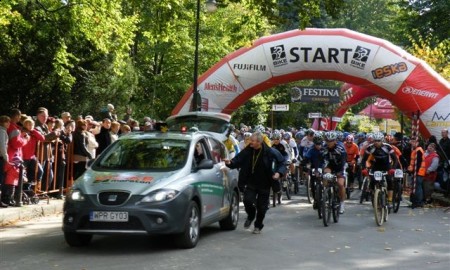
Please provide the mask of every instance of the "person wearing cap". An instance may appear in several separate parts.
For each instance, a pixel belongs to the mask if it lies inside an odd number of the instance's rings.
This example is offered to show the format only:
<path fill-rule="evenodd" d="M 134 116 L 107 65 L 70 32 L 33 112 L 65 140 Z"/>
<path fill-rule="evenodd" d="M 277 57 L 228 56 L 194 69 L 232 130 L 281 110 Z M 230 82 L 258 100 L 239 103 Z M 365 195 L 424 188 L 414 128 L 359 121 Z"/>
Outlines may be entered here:
<path fill-rule="evenodd" d="M 71 120 L 71 114 L 68 112 L 63 112 L 61 115 L 61 119 L 62 119 L 64 124 Z"/>

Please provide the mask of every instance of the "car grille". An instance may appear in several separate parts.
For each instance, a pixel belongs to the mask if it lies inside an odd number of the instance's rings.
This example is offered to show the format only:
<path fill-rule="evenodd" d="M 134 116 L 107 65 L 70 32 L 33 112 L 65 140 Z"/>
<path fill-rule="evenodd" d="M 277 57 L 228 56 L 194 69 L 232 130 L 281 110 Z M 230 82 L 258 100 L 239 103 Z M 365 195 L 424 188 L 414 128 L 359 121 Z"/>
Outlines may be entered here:
<path fill-rule="evenodd" d="M 130 230 L 141 231 L 145 230 L 145 229 L 140 220 L 136 217 L 130 217 L 128 222 L 93 222 L 89 221 L 89 216 L 85 216 L 81 219 L 79 229 L 84 230 Z"/>
<path fill-rule="evenodd" d="M 130 196 L 130 193 L 126 192 L 116 191 L 110 191 L 106 192 L 103 192 L 99 193 L 98 198 L 100 204 L 109 206 L 118 205 L 124 204 Z"/>

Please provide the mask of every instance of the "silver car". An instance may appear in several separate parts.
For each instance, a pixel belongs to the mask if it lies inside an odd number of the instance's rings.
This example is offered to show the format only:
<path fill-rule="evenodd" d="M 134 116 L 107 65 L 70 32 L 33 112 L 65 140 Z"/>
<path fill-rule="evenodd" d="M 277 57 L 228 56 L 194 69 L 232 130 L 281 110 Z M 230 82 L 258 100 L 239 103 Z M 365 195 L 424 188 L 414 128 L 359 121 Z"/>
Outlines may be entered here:
<path fill-rule="evenodd" d="M 182 248 L 194 248 L 198 242 L 201 227 L 218 222 L 222 230 L 234 230 L 237 226 L 239 214 L 239 193 L 237 185 L 238 171 L 226 169 L 222 160 L 229 157 L 224 144 L 206 132 L 159 132 L 136 133 L 122 137 L 107 149 L 75 183 L 66 197 L 64 208 L 63 229 L 66 242 L 71 246 L 82 246 L 90 243 L 94 234 L 140 234 L 144 235 L 157 234 L 167 234 L 174 235 L 178 246 Z"/>

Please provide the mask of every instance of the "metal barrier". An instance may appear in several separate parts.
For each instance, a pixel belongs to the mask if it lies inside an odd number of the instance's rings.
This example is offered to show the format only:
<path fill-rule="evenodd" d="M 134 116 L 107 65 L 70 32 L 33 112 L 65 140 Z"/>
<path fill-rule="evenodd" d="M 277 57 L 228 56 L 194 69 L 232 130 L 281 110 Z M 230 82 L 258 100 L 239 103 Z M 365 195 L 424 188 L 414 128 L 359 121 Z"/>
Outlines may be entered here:
<path fill-rule="evenodd" d="M 59 139 L 57 139 L 51 142 L 38 142 L 36 152 L 37 161 L 35 165 L 34 174 L 34 178 L 38 183 L 34 186 L 34 192 L 39 196 L 49 199 L 49 195 L 63 195 L 73 184 L 73 142 L 67 145 Z M 38 182 L 38 163 L 41 164 L 44 172 L 41 181 Z M 61 147 L 64 152 L 65 160 L 60 153 Z M 60 173 L 62 169 L 64 173 Z"/>

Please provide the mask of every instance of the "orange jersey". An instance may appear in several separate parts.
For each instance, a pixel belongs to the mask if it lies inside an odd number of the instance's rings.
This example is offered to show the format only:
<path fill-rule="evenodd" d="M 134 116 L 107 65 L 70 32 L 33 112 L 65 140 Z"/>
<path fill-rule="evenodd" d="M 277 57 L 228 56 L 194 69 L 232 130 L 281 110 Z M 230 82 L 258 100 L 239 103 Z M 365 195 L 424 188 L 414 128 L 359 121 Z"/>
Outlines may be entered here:
<path fill-rule="evenodd" d="M 350 143 L 345 142 L 344 144 L 347 155 L 347 162 L 351 162 L 351 161 L 356 159 L 356 158 L 359 154 L 359 150 L 358 146 L 354 143 L 348 144 Z"/>
<path fill-rule="evenodd" d="M 400 156 L 402 156 L 402 154 L 400 150 L 395 145 L 391 144 L 390 144 L 394 151 L 395 155 L 396 155 L 399 162 L 398 161 L 398 165 L 399 165 L 401 169 L 403 169 L 400 161 Z"/>

